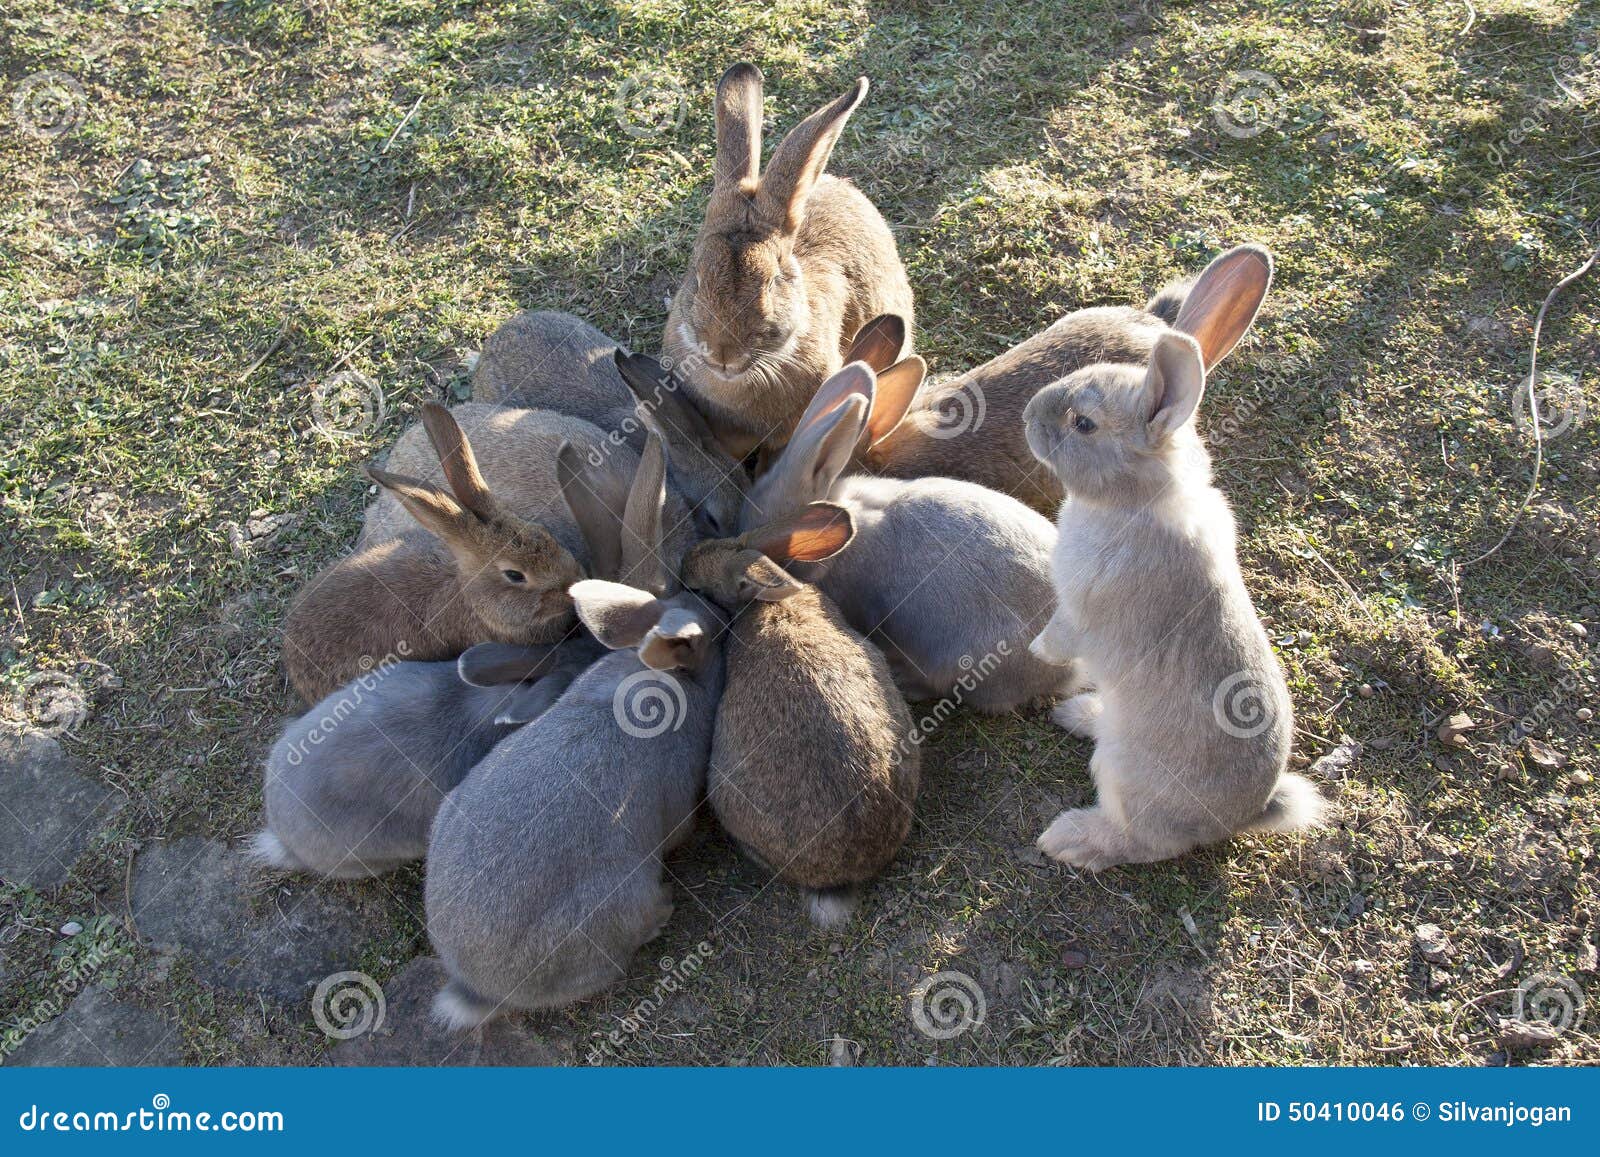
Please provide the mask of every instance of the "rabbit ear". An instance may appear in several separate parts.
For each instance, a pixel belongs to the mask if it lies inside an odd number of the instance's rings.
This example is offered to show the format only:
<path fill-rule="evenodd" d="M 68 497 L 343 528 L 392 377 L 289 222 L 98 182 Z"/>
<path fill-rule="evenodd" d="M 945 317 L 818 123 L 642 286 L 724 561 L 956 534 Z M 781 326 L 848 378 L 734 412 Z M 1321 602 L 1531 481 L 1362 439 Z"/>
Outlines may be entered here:
<path fill-rule="evenodd" d="M 793 129 L 776 148 L 760 183 L 760 198 L 767 203 L 768 215 L 790 233 L 799 229 L 810 192 L 821 175 L 849 116 L 865 97 L 869 86 L 867 78 L 861 76 L 849 91 L 835 101 L 809 116 Z"/>
<path fill-rule="evenodd" d="M 693 447 L 721 458 L 727 457 L 701 413 L 684 391 L 681 380 L 671 373 L 657 360 L 646 355 L 624 353 L 619 347 L 614 356 L 616 367 L 638 404 L 655 417 L 671 457 L 673 453 Z"/>
<path fill-rule="evenodd" d="M 667 671 L 695 667 L 706 640 L 704 627 L 696 617 L 682 608 L 671 608 L 663 614 L 657 624 L 648 631 L 638 650 L 639 659 L 652 669 Z"/>
<path fill-rule="evenodd" d="M 1213 367 L 1226 356 L 1249 329 L 1259 310 L 1272 280 L 1274 268 L 1270 252 L 1264 247 L 1252 244 L 1233 248 L 1212 261 L 1189 290 L 1173 324 L 1176 330 L 1192 336 L 1200 343 L 1205 368 Z"/>
<path fill-rule="evenodd" d="M 775 520 L 741 537 L 753 548 L 782 565 L 798 562 L 819 562 L 831 557 L 845 548 L 854 536 L 855 530 L 853 515 L 847 507 L 833 502 L 813 502 L 786 516 Z"/>
<path fill-rule="evenodd" d="M 898 314 L 888 313 L 872 318 L 857 332 L 844 359 L 845 363 L 864 362 L 876 373 L 882 374 L 899 359 L 901 351 L 904 347 L 907 329 L 905 319 Z"/>
<path fill-rule="evenodd" d="M 653 420 L 646 420 L 651 428 L 628 494 L 620 534 L 621 576 L 627 581 L 659 595 L 665 593 L 671 578 L 660 555 L 662 535 L 661 527 L 665 493 L 666 457 L 662 439 L 653 427 Z"/>
<path fill-rule="evenodd" d="M 440 460 L 446 480 L 461 506 L 486 520 L 494 519 L 496 512 L 494 500 L 480 471 L 469 442 L 451 412 L 438 402 L 427 402 L 422 409 L 422 421 L 428 436 Z"/>
<path fill-rule="evenodd" d="M 919 356 L 913 355 L 880 372 L 876 382 L 871 412 L 867 425 L 868 442 L 875 445 L 898 426 L 915 400 L 926 374 L 926 362 Z"/>
<path fill-rule="evenodd" d="M 476 516 L 465 509 L 450 495 L 417 479 L 393 474 L 369 465 L 365 471 L 370 479 L 395 495 L 410 514 L 428 531 L 446 542 L 465 543 L 478 520 Z"/>
<path fill-rule="evenodd" d="M 524 725 L 533 721 L 550 709 L 575 679 L 574 672 L 560 671 L 542 677 L 531 683 L 520 683 L 507 686 L 494 723 L 503 725 Z"/>
<path fill-rule="evenodd" d="M 667 606 L 648 592 L 618 583 L 600 580 L 583 580 L 570 587 L 568 592 L 574 602 L 579 618 L 599 642 L 610 649 L 630 649 L 639 646 L 647 634 L 660 620 Z"/>
<path fill-rule="evenodd" d="M 778 602 L 798 594 L 805 586 L 771 559 L 758 554 L 744 569 L 739 578 L 737 591 L 740 602 L 760 601 L 767 602 Z"/>
<path fill-rule="evenodd" d="M 1152 445 L 1162 443 L 1193 417 L 1203 394 L 1205 375 L 1201 349 L 1197 341 L 1185 334 L 1167 333 L 1158 338 L 1152 350 L 1144 387 L 1148 407 L 1147 432 Z"/>
<path fill-rule="evenodd" d="M 589 548 L 591 574 L 613 579 L 620 574 L 622 564 L 621 529 L 627 499 L 620 492 L 612 472 L 590 470 L 577 450 L 565 441 L 557 452 L 557 478 L 563 497 Z"/>
<path fill-rule="evenodd" d="M 759 165 L 763 96 L 763 75 L 755 65 L 744 61 L 728 69 L 719 82 L 715 98 L 716 154 L 714 165 L 714 185 L 752 181 L 757 177 Z"/>
<path fill-rule="evenodd" d="M 802 432 L 820 425 L 848 403 L 853 395 L 859 395 L 866 399 L 870 407 L 876 388 L 876 375 L 869 367 L 859 362 L 851 362 L 825 379 L 817 389 L 797 424 L 790 440 L 798 438 Z"/>
<path fill-rule="evenodd" d="M 457 658 L 457 674 L 463 682 L 471 686 L 482 688 L 527 681 L 547 674 L 555 667 L 561 656 L 559 645 L 519 645 L 489 642 L 470 647 Z"/>

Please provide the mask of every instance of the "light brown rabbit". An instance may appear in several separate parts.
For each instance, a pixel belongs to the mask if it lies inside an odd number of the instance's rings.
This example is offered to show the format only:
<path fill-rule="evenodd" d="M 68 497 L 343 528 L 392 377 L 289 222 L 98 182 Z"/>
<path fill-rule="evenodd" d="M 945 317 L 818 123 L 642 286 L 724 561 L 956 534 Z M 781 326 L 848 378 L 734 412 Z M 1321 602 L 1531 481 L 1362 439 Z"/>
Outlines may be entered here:
<path fill-rule="evenodd" d="M 737 458 L 762 445 L 781 446 L 819 383 L 841 365 L 846 345 L 867 321 L 886 312 L 905 318 L 907 345 L 914 301 L 891 231 L 876 207 L 852 184 L 822 172 L 849 116 L 868 92 L 868 81 L 861 77 L 845 95 L 803 120 L 777 146 L 764 173 L 760 169 L 763 77 L 755 65 L 740 63 L 723 75 L 716 93 L 716 156 L 710 201 L 687 274 L 670 308 L 663 348 L 672 370 L 687 380 L 689 392 L 722 444 Z"/>
<path fill-rule="evenodd" d="M 576 625 L 568 587 L 586 576 L 590 560 L 582 513 L 569 507 L 557 478 L 561 448 L 582 437 L 578 450 L 586 455 L 604 435 L 583 436 L 584 422 L 539 426 L 537 412 L 463 406 L 453 412 L 432 402 L 424 407 L 422 427 L 432 447 L 429 466 L 419 462 L 421 436 L 408 431 L 393 450 L 389 462 L 423 474 L 443 474 L 448 490 L 412 476 L 369 467 L 368 474 L 388 492 L 374 506 L 356 552 L 325 569 L 308 584 L 288 614 L 283 657 L 292 684 L 307 702 L 315 702 L 387 657 L 423 661 L 453 658 L 480 641 L 531 644 L 558 642 Z M 592 483 L 605 494 L 585 508 L 622 510 L 638 459 L 627 447 L 615 447 Z M 480 420 L 474 436 L 485 438 L 496 453 L 496 475 L 490 484 L 456 415 Z M 669 516 L 688 529 L 687 515 L 679 502 Z M 677 551 L 687 542 L 680 531 Z"/>
<path fill-rule="evenodd" d="M 707 794 L 720 823 L 748 854 L 784 880 L 808 889 L 812 921 L 824 927 L 842 923 L 854 907 L 856 887 L 878 875 L 895 855 L 910 829 L 921 764 L 910 715 L 881 653 L 848 625 L 837 608 L 814 587 L 803 585 L 783 568 L 789 563 L 822 561 L 844 549 L 854 534 L 852 515 L 841 505 L 818 502 L 741 536 L 699 543 L 684 557 L 683 584 L 703 594 L 734 616 L 725 647 L 728 678 L 716 719 Z"/>
<path fill-rule="evenodd" d="M 1144 366 L 1158 337 L 1175 329 L 1199 339 L 1208 371 L 1227 355 L 1255 316 L 1271 282 L 1272 264 L 1269 252 L 1256 244 L 1231 249 L 1213 260 L 1196 280 L 1168 285 L 1142 309 L 1123 307 L 1094 307 L 1075 311 L 1012 349 L 961 376 L 919 391 L 922 359 L 911 358 L 880 374 L 870 423 L 871 445 L 863 448 L 856 464 L 871 473 L 900 478 L 939 476 L 973 481 L 1013 496 L 1052 517 L 1064 496 L 1061 482 L 1029 452 L 1021 415 L 1038 391 L 1081 368 L 1102 363 Z"/>

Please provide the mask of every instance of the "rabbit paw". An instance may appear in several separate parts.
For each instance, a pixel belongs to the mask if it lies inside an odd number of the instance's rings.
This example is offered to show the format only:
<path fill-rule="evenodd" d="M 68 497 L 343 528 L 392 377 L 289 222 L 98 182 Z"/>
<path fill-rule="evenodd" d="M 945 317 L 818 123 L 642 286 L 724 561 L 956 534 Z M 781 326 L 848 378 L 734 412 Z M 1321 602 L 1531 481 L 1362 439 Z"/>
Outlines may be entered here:
<path fill-rule="evenodd" d="M 1090 739 L 1095 738 L 1097 724 L 1103 711 L 1103 703 L 1096 693 L 1083 693 L 1075 696 L 1057 705 L 1052 712 L 1052 719 L 1062 728 L 1075 735 Z"/>
<path fill-rule="evenodd" d="M 1091 871 L 1097 871 L 1123 861 L 1115 849 L 1121 844 L 1109 820 L 1098 808 L 1064 810 L 1035 842 L 1040 851 L 1059 862 Z"/>

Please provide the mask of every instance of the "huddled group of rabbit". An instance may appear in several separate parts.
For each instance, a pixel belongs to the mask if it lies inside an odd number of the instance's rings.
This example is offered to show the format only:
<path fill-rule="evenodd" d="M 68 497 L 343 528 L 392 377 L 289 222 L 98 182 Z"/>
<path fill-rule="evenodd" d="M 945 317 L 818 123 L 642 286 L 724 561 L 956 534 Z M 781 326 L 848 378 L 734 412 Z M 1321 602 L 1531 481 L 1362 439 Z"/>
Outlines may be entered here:
<path fill-rule="evenodd" d="M 667 321 L 662 361 L 632 353 L 567 313 L 523 313 L 489 337 L 474 372 L 474 402 L 430 405 L 370 476 L 381 487 L 354 550 L 310 581 L 287 618 L 284 656 L 291 683 L 313 708 L 283 731 L 265 766 L 265 825 L 251 847 L 269 865 L 337 877 L 369 876 L 426 856 L 426 929 L 450 976 L 435 1011 L 452 1026 L 475 1026 L 503 1010 L 560 1006 L 616 982 L 674 909 L 662 859 L 689 834 L 702 801 L 746 854 L 805 893 L 812 919 L 826 926 L 849 918 L 860 887 L 885 869 L 910 831 L 919 780 L 919 738 L 906 702 L 942 698 L 994 714 L 1050 698 L 1059 724 L 1094 740 L 1095 806 L 1064 812 L 1038 840 L 1049 856 L 1088 869 L 1167 858 L 1248 829 L 1288 830 L 1317 822 L 1323 803 L 1308 781 L 1286 771 L 1293 725 L 1285 682 L 1238 571 L 1231 510 L 1215 488 L 1194 420 L 1207 372 L 1249 329 L 1270 283 L 1271 257 L 1255 245 L 1224 252 L 1197 279 L 1165 288 L 1145 306 L 1080 309 L 979 368 L 934 386 L 911 349 L 913 297 L 889 226 L 858 188 L 823 171 L 867 80 L 796 125 L 761 168 L 762 73 L 742 63 L 716 89 L 716 155 L 708 212 Z M 1249 726 L 1227 726 L 1217 696 L 1243 679 L 1255 701 Z"/>

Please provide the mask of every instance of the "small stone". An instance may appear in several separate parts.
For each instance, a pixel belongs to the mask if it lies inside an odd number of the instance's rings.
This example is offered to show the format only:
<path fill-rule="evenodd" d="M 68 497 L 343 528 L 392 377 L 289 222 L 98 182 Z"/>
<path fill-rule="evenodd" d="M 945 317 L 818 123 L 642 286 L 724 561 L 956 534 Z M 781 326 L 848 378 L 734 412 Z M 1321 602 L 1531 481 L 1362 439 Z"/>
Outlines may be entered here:
<path fill-rule="evenodd" d="M 1579 769 L 1572 772 L 1569 776 L 1569 781 L 1576 786 L 1586 786 L 1592 782 L 1592 775 L 1588 771 Z"/>
<path fill-rule="evenodd" d="M 1359 959 L 1352 962 L 1350 967 L 1351 971 L 1357 975 L 1370 975 L 1376 971 L 1376 966 L 1370 961 Z"/>
<path fill-rule="evenodd" d="M 1587 707 L 1583 707 L 1578 709 L 1575 714 L 1578 721 L 1587 723 L 1593 719 L 1593 710 Z"/>
<path fill-rule="evenodd" d="M 59 927 L 60 934 L 67 937 L 74 937 L 83 931 L 83 925 L 76 921 L 70 921 Z"/>
<path fill-rule="evenodd" d="M 1587 637 L 1587 628 L 1582 622 L 1573 621 L 1568 624 L 1569 631 L 1572 635 L 1581 639 Z"/>
<path fill-rule="evenodd" d="M 1069 969 L 1080 969 L 1088 966 L 1089 958 L 1087 953 L 1078 949 L 1070 948 L 1062 951 L 1060 958 L 1062 967 Z"/>
<path fill-rule="evenodd" d="M 1448 962 L 1453 952 L 1448 936 L 1437 924 L 1426 923 L 1417 926 L 1414 931 L 1415 942 L 1420 953 L 1427 962 L 1435 964 L 1442 964 Z"/>
<path fill-rule="evenodd" d="M 1313 641 L 1314 637 L 1311 631 L 1305 630 L 1301 630 L 1295 637 L 1296 644 L 1301 647 L 1309 646 Z"/>
<path fill-rule="evenodd" d="M 1309 771 L 1312 776 L 1325 779 L 1339 779 L 1357 762 L 1363 750 L 1363 744 L 1345 737 L 1342 742 L 1328 753 L 1315 761 Z"/>
<path fill-rule="evenodd" d="M 262 457 L 262 463 L 264 467 L 271 468 L 278 466 L 281 462 L 282 457 L 281 452 L 276 449 L 270 449 Z"/>
<path fill-rule="evenodd" d="M 1440 741 L 1446 744 L 1459 747 L 1467 747 L 1466 733 L 1475 729 L 1477 725 L 1470 715 L 1463 712 L 1459 712 L 1450 716 L 1438 729 L 1437 734 Z"/>
<path fill-rule="evenodd" d="M 1541 741 L 1530 739 L 1526 739 L 1524 745 L 1528 760 L 1542 769 L 1553 770 L 1564 766 L 1568 761 L 1567 757 Z"/>
<path fill-rule="evenodd" d="M 292 513 L 282 513 L 282 514 L 254 517 L 247 522 L 245 530 L 252 542 L 265 542 L 280 532 L 293 526 L 299 519 L 299 515 Z"/>
<path fill-rule="evenodd" d="M 1559 1030 L 1549 1023 L 1524 1021 L 1501 1017 L 1498 1023 L 1501 1045 L 1509 1050 L 1523 1050 L 1547 1047 L 1559 1039 Z"/>
<path fill-rule="evenodd" d="M 1362 683 L 1358 689 L 1358 695 L 1364 699 L 1370 699 L 1374 697 L 1375 692 L 1373 686 L 1368 683 Z"/>

